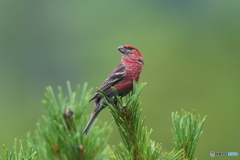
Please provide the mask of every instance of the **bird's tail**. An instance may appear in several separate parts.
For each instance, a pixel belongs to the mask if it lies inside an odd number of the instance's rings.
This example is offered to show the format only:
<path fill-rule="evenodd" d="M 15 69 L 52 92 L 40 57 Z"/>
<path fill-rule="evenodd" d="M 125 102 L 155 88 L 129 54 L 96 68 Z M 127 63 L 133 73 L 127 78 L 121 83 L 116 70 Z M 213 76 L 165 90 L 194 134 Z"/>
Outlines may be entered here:
<path fill-rule="evenodd" d="M 94 108 L 94 110 L 91 116 L 89 121 L 88 122 L 82 134 L 84 135 L 84 134 L 88 135 L 87 134 L 89 131 L 94 122 L 98 115 L 105 106 L 102 104 L 103 101 L 102 98 L 98 104 L 97 102 Z"/>

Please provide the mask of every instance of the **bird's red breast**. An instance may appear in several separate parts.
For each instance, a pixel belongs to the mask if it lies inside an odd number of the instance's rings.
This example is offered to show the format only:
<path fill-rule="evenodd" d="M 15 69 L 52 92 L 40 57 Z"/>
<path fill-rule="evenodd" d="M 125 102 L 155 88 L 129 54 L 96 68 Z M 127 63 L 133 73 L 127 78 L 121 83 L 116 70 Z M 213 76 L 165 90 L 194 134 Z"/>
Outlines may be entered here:
<path fill-rule="evenodd" d="M 114 85 L 115 89 L 117 90 L 119 95 L 121 96 L 125 96 L 127 94 L 132 90 L 133 86 L 133 81 L 137 81 L 138 82 L 140 74 L 142 69 L 142 65 L 137 63 L 138 62 L 130 62 L 132 63 L 127 62 L 127 65 L 125 71 L 125 76 L 123 80 Z"/>

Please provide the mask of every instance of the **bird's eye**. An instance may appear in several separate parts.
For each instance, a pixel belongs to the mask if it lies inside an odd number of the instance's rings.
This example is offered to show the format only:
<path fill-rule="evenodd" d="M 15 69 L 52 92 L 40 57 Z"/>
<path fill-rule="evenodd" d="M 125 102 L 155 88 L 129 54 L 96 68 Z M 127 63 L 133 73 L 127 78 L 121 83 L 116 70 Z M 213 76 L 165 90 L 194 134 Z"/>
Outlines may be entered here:
<path fill-rule="evenodd" d="M 130 50 L 134 49 L 131 47 L 126 47 L 126 49 Z"/>

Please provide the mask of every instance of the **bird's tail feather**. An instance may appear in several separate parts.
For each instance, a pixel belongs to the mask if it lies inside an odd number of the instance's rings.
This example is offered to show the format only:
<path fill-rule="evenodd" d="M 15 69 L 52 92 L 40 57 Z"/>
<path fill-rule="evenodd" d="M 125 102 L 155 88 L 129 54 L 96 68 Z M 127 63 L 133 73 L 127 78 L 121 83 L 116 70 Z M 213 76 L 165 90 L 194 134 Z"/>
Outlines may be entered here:
<path fill-rule="evenodd" d="M 103 108 L 104 110 L 103 100 L 99 100 L 101 101 L 95 105 L 94 111 L 91 116 L 90 119 L 87 124 L 82 134 L 84 135 L 85 134 L 86 136 L 94 122 L 98 115 L 101 111 Z"/>
<path fill-rule="evenodd" d="M 87 136 L 87 134 L 94 122 L 100 112 L 101 111 L 96 111 L 98 112 L 94 112 L 91 116 L 91 117 L 84 130 L 82 134 L 86 134 Z"/>

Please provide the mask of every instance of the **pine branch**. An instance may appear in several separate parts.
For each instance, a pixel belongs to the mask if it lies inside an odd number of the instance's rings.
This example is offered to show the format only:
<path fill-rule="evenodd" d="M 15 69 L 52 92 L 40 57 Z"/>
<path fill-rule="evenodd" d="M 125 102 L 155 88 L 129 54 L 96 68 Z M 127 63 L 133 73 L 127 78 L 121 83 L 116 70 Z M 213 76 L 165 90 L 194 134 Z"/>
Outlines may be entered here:
<path fill-rule="evenodd" d="M 173 127 L 172 132 L 174 137 L 173 140 L 174 146 L 176 150 L 181 150 L 182 148 L 185 152 L 185 157 L 184 155 L 183 159 L 186 158 L 189 160 L 192 160 L 193 158 L 194 152 L 196 148 L 197 142 L 198 144 L 199 139 L 203 132 L 202 129 L 203 124 L 205 120 L 206 116 L 205 115 L 203 119 L 202 120 L 199 114 L 198 116 L 198 120 L 195 114 L 195 111 L 193 114 L 182 110 L 182 117 L 177 113 L 179 112 L 173 113 L 172 114 L 172 119 Z"/>
<path fill-rule="evenodd" d="M 24 151 L 23 146 L 21 141 L 19 139 L 20 147 L 18 152 L 17 141 L 17 139 L 15 139 L 13 148 L 10 151 L 4 144 L 3 146 L 4 156 L 4 160 L 35 160 L 37 159 L 36 154 L 37 153 L 33 148 L 29 142 L 28 143 L 27 149 L 28 150 Z M 1 156 L 0 159 L 1 160 L 2 160 Z"/>
<path fill-rule="evenodd" d="M 123 141 L 123 144 L 121 144 L 117 147 L 113 147 L 113 152 L 110 159 L 115 160 L 120 160 L 124 159 L 129 160 L 154 160 L 158 159 L 171 160 L 179 158 L 183 155 L 183 151 L 179 150 L 175 150 L 171 152 L 167 152 L 163 150 L 161 144 L 156 143 L 150 139 L 150 137 L 152 130 L 148 131 L 146 126 L 144 126 L 144 118 L 142 121 L 140 118 L 141 114 L 140 103 L 139 97 L 142 90 L 146 83 L 141 84 L 138 86 L 134 83 L 133 92 L 127 96 L 126 95 L 125 103 L 123 103 L 123 100 L 115 93 L 118 106 L 112 105 L 109 101 L 105 95 L 105 101 L 108 105 L 115 121 L 118 127 L 118 130 Z M 104 97 L 104 92 L 103 95 Z"/>
<path fill-rule="evenodd" d="M 51 87 L 47 87 L 45 95 L 45 99 L 43 102 L 45 106 L 47 111 L 47 115 L 42 117 L 42 121 L 37 123 L 37 129 L 34 134 L 28 136 L 32 144 L 38 153 L 38 159 L 45 160 L 71 160 L 84 159 L 88 160 L 95 159 L 104 159 L 103 157 L 108 156 L 109 150 L 107 143 L 110 133 L 111 129 L 106 129 L 106 123 L 100 128 L 96 126 L 88 136 L 82 136 L 81 134 L 89 117 L 83 115 L 87 104 L 90 97 L 90 91 L 87 91 L 87 85 L 86 83 L 80 91 L 80 86 L 77 87 L 77 91 L 73 93 L 69 82 L 67 82 L 68 96 L 64 95 L 61 87 L 58 87 L 58 92 L 57 97 L 54 93 Z"/>
<path fill-rule="evenodd" d="M 111 151 L 107 143 L 111 129 L 106 129 L 106 123 L 102 127 L 94 126 L 91 132 L 86 136 L 82 136 L 81 134 L 89 117 L 84 116 L 84 112 L 89 98 L 90 98 L 90 91 L 87 91 L 87 84 L 85 84 L 81 90 L 79 85 L 76 92 L 73 92 L 69 82 L 67 82 L 68 96 L 64 95 L 60 86 L 56 97 L 51 87 L 47 87 L 45 95 L 45 99 L 43 102 L 47 111 L 47 115 L 42 117 L 42 121 L 37 123 L 37 129 L 34 134 L 28 134 L 29 141 L 27 151 L 23 151 L 21 140 L 20 143 L 20 149 L 17 154 L 17 142 L 15 139 L 15 144 L 12 150 L 10 152 L 4 145 L 4 160 L 18 160 L 22 159 L 35 160 L 75 160 L 84 159 L 89 160 L 93 159 L 130 160 L 187 160 L 185 159 L 192 160 L 197 143 L 202 133 L 202 128 L 206 115 L 202 120 L 199 114 L 197 119 L 194 112 L 193 114 L 182 111 L 182 117 L 177 112 L 172 114 L 173 129 L 172 130 L 174 138 L 173 141 L 174 145 L 174 149 L 170 152 L 163 150 L 162 145 L 151 140 L 150 137 L 152 130 L 148 131 L 146 126 L 144 126 L 144 119 L 140 119 L 141 113 L 139 97 L 146 83 L 141 84 L 138 86 L 134 83 L 133 91 L 123 100 L 118 96 L 115 90 L 115 100 L 110 102 L 107 96 L 102 93 L 105 101 L 109 107 L 115 121 L 118 127 L 119 132 L 123 142 L 118 145 L 118 147 L 113 146 L 111 155 L 110 156 Z"/>

